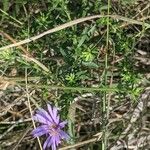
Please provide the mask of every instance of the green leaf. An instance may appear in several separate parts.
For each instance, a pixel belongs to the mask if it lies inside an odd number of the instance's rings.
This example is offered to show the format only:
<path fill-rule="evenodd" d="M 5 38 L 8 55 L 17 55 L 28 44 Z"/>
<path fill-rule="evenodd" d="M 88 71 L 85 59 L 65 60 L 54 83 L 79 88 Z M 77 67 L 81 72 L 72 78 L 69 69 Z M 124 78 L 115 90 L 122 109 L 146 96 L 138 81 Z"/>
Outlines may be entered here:
<path fill-rule="evenodd" d="M 90 68 L 96 68 L 96 69 L 100 67 L 95 63 L 93 62 L 82 62 L 82 66 L 83 65 Z"/>
<path fill-rule="evenodd" d="M 77 44 L 77 48 L 81 47 L 83 43 L 84 43 L 88 36 L 87 35 L 83 35 L 85 36 L 82 36 L 81 41 L 80 39 L 78 46 Z"/>
<path fill-rule="evenodd" d="M 60 53 L 61 53 L 63 57 L 67 57 L 67 55 L 65 51 L 61 48 L 60 49 Z"/>

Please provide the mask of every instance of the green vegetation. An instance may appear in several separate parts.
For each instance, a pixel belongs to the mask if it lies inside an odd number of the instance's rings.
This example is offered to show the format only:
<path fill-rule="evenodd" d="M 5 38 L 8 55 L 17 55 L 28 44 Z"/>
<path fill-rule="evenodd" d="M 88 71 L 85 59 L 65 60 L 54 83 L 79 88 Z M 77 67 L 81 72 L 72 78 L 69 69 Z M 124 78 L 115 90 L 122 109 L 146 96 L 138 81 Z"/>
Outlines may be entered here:
<path fill-rule="evenodd" d="M 149 36 L 149 30 L 150 26 L 148 1 L 141 3 L 136 0 L 132 1 L 126 0 L 115 1 L 95 0 L 43 0 L 39 1 L 35 0 L 30 2 L 26 0 L 17 0 L 13 1 L 3 0 L 0 3 L 0 48 L 21 41 L 25 39 L 29 39 L 46 31 L 79 18 L 83 18 L 88 16 L 103 15 L 103 17 L 92 19 L 76 24 L 53 33 L 48 34 L 38 39 L 25 44 L 5 49 L 0 49 L 0 85 L 6 97 L 17 91 L 16 86 L 19 90 L 19 96 L 12 96 L 11 99 L 7 98 L 7 104 L 11 105 L 16 98 L 22 95 L 25 100 L 19 107 L 8 111 L 6 115 L 0 118 L 0 121 L 15 121 L 21 118 L 26 119 L 31 117 L 31 113 L 28 109 L 29 107 L 33 111 L 38 107 L 45 107 L 46 103 L 50 103 L 60 108 L 62 118 L 68 120 L 68 129 L 71 139 L 68 143 L 68 146 L 91 138 L 85 137 L 84 133 L 79 133 L 79 125 L 86 117 L 82 120 L 80 117 L 75 117 L 82 115 L 81 110 L 86 110 L 85 106 L 74 106 L 80 109 L 73 114 L 69 113 L 75 102 L 74 99 L 80 95 L 91 92 L 94 96 L 99 97 L 100 103 L 98 103 L 97 111 L 101 113 L 102 122 L 95 132 L 92 126 L 91 133 L 93 135 L 100 132 L 104 133 L 100 141 L 95 144 L 91 142 L 89 146 L 82 147 L 85 149 L 108 149 L 109 142 L 113 141 L 108 135 L 114 137 L 120 134 L 124 131 L 120 126 L 125 126 L 124 121 L 118 122 L 118 128 L 110 129 L 106 126 L 111 113 L 108 107 L 118 106 L 129 100 L 131 105 L 137 104 L 137 99 L 145 86 L 141 84 L 142 80 L 148 82 L 145 76 L 145 72 L 140 69 L 139 61 L 135 58 L 138 50 L 141 39 Z M 18 125 L 13 131 L 24 130 L 24 126 L 31 127 L 32 122 L 24 122 L 25 125 Z M 3 134 L 10 127 L 0 124 L 0 134 Z M 22 116 L 16 116 L 11 112 L 18 112 Z M 115 100 L 111 100 L 110 95 L 115 95 Z M 81 132 L 89 133 L 81 128 Z M 148 49 L 146 52 L 149 53 Z M 2 106 L 3 109 L 3 101 Z"/>

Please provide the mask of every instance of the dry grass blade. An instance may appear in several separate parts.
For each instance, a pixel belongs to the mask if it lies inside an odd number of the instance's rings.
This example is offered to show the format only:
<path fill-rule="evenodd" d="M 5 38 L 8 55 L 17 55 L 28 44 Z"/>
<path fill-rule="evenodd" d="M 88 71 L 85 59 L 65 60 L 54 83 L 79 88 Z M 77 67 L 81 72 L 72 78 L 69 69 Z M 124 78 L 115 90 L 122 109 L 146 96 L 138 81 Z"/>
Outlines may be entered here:
<path fill-rule="evenodd" d="M 22 136 L 18 142 L 13 149 L 14 150 L 16 150 L 18 146 L 24 138 L 28 133 L 30 130 L 31 129 L 27 129 L 26 131 Z"/>
<path fill-rule="evenodd" d="M 34 36 L 30 38 L 23 40 L 14 44 L 11 44 L 7 46 L 1 47 L 0 50 L 3 50 L 18 46 L 28 43 L 29 43 L 38 39 L 48 34 L 50 34 L 61 30 L 72 26 L 86 21 L 98 18 L 107 17 L 111 17 L 111 18 L 120 20 L 128 22 L 132 24 L 136 24 L 145 26 L 146 28 L 150 28 L 150 24 L 141 22 L 142 21 L 139 21 L 127 18 L 122 16 L 116 15 L 96 15 L 88 17 L 87 17 L 74 20 L 64 24 L 58 26 L 52 29 L 46 31 L 36 36 Z"/>

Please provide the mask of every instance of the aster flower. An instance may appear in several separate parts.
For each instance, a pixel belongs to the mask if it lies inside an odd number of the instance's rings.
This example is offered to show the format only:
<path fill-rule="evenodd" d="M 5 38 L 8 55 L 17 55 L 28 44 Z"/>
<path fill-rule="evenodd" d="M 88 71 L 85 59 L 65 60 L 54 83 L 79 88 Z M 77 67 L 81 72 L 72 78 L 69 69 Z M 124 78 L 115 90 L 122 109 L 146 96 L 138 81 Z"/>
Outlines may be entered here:
<path fill-rule="evenodd" d="M 68 134 L 63 131 L 63 129 L 65 126 L 67 122 L 66 121 L 62 121 L 60 120 L 60 116 L 58 115 L 58 111 L 56 107 L 50 107 L 52 106 L 48 104 L 47 107 L 48 111 L 44 111 L 46 110 L 40 108 L 35 115 L 34 117 L 33 115 L 33 119 L 41 124 L 41 125 L 32 131 L 32 135 L 35 137 L 39 137 L 43 135 L 46 135 L 47 138 L 45 142 L 44 141 L 43 149 L 46 149 L 46 147 L 50 148 L 51 146 L 52 150 L 56 150 L 56 147 L 60 144 L 62 139 L 66 139 L 65 140 L 69 139 L 69 138 Z"/>

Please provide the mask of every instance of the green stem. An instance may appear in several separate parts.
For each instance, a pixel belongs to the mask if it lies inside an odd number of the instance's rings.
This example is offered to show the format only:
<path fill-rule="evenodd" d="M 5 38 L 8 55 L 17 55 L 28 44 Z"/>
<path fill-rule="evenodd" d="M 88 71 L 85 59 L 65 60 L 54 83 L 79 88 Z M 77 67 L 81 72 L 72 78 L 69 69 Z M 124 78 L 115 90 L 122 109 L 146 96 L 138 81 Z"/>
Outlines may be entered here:
<path fill-rule="evenodd" d="M 109 110 L 108 106 L 107 93 L 108 92 L 104 91 L 103 106 L 102 111 L 103 109 L 103 133 L 102 146 L 102 150 L 106 150 L 107 148 L 107 135 L 108 129 L 106 123 L 107 125 L 107 120 L 108 116 L 107 115 Z M 107 18 L 107 32 L 106 43 L 106 47 L 105 62 L 105 68 L 104 77 L 105 75 L 104 80 L 104 85 L 107 86 L 107 75 L 108 61 L 108 57 L 109 41 L 109 16 Z M 110 6 L 110 0 L 108 0 L 108 5 L 107 14 L 109 15 L 110 13 L 110 8 L 109 10 Z"/>
<path fill-rule="evenodd" d="M 52 89 L 68 90 L 79 91 L 103 91 L 112 92 L 119 91 L 119 89 L 115 87 L 101 87 L 97 88 L 91 87 L 87 88 L 89 87 L 64 87 L 66 86 L 62 87 L 64 86 L 49 85 L 44 85 L 38 84 L 40 85 L 32 84 L 28 83 L 28 86 L 31 87 L 41 88 Z M 18 83 L 18 85 L 26 86 L 25 85 L 24 83 Z"/>

